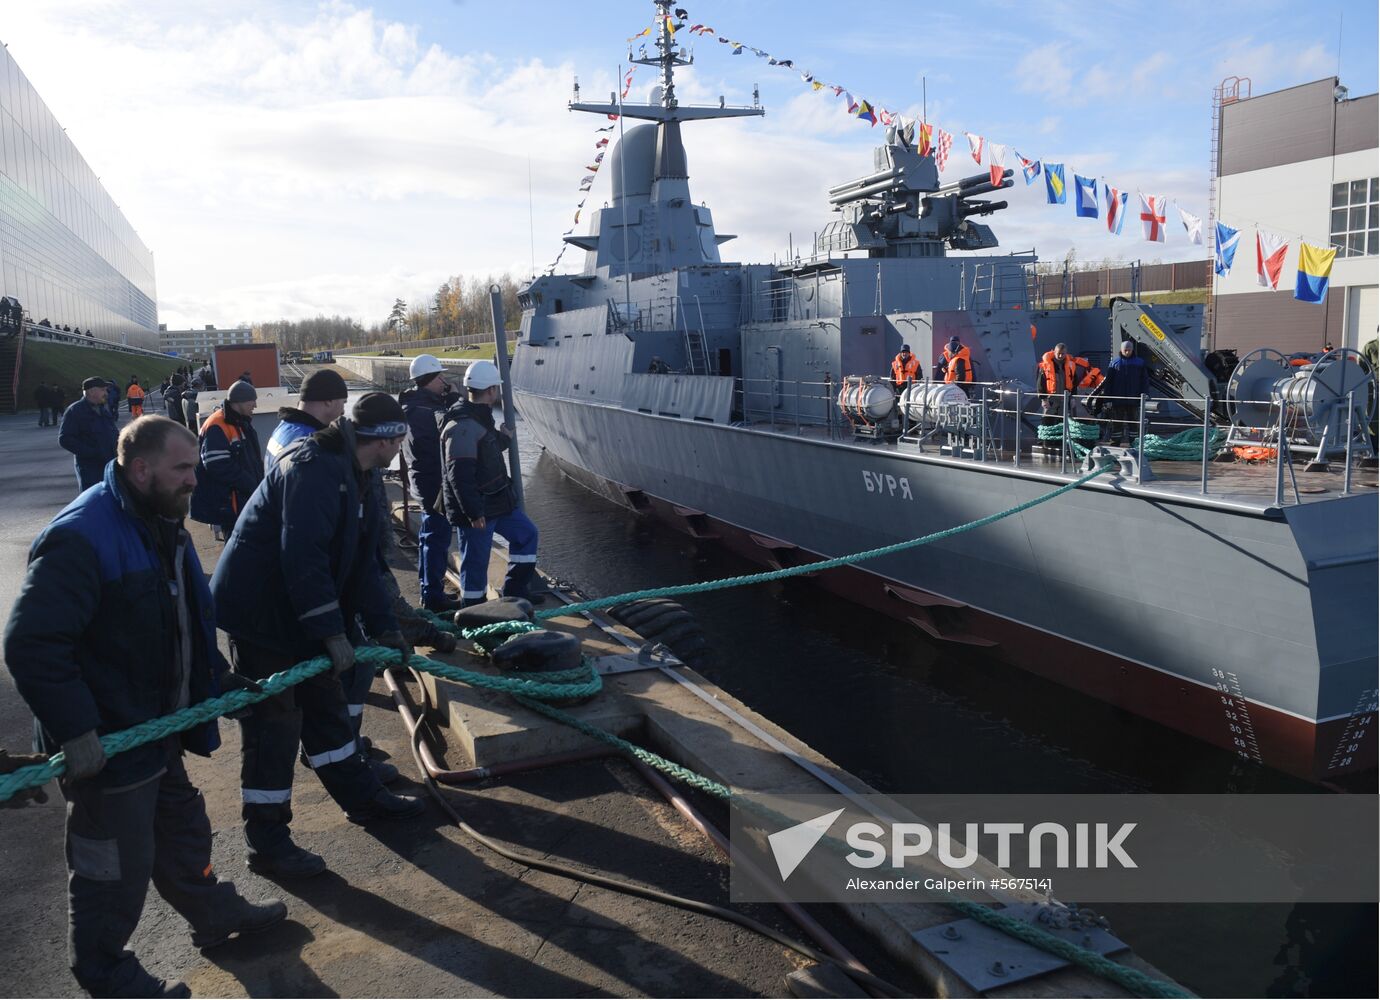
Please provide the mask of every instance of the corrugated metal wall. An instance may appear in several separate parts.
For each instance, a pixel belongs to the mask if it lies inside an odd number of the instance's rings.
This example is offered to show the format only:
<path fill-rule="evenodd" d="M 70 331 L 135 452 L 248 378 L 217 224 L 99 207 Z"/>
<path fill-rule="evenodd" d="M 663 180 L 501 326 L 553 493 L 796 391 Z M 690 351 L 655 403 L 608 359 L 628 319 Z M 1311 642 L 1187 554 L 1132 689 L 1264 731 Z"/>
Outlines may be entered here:
<path fill-rule="evenodd" d="M 1141 265 L 1140 292 L 1176 291 L 1207 288 L 1211 283 L 1211 260 L 1199 260 L 1164 264 Z M 1101 295 L 1105 299 L 1113 295 L 1130 295 L 1132 288 L 1132 267 L 1122 267 L 1070 272 L 1068 278 L 1070 285 L 1067 293 L 1076 299 Z M 1063 292 L 1065 277 L 1062 273 L 1041 275 L 1034 299 L 1039 302 L 1041 291 L 1045 305 L 1052 308 L 1057 305 Z"/>
<path fill-rule="evenodd" d="M 1288 291 L 1269 291 L 1217 296 L 1215 303 L 1218 348 L 1234 348 L 1242 353 L 1260 347 L 1272 347 L 1286 353 L 1321 350 L 1326 343 L 1342 346 L 1344 311 L 1340 294 L 1330 294 L 1327 304 L 1306 303 L 1294 299 L 1292 288 Z M 1294 283 L 1291 273 L 1281 281 L 1281 285 Z"/>

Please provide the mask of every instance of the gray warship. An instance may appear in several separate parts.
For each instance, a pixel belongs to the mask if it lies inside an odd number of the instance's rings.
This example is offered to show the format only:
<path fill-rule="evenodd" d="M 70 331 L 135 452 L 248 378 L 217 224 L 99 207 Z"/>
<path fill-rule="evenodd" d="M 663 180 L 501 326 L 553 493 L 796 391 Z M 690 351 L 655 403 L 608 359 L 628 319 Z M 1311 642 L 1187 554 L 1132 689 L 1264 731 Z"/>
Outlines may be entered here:
<path fill-rule="evenodd" d="M 612 198 L 569 243 L 586 253 L 580 273 L 542 275 L 521 291 L 522 329 L 512 351 L 512 384 L 524 427 L 568 475 L 617 502 L 772 567 L 793 566 L 914 538 L 1011 508 L 1073 480 L 1087 462 L 1114 461 L 1117 470 L 1026 512 L 918 549 L 813 576 L 815 585 L 909 622 L 937 641 L 984 647 L 993 656 L 1269 766 L 1317 780 L 1376 766 L 1377 503 L 1369 422 L 1375 406 L 1375 375 L 1354 350 L 1303 360 L 1261 350 L 1241 359 L 1202 352 L 1203 308 L 1113 301 L 1107 309 L 1039 309 L 1030 297 L 1034 253 L 1001 254 L 987 218 L 1006 205 L 979 197 L 1011 186 L 1010 171 L 941 184 L 935 163 L 891 127 L 866 174 L 829 191 L 832 214 L 805 255 L 770 264 L 725 263 L 710 208 L 691 200 L 682 123 L 763 114 L 761 106 L 682 106 L 676 99 L 674 71 L 692 58 L 661 30 L 655 55 L 636 60 L 660 71 L 648 104 L 571 101 L 571 110 L 647 122 L 625 130 L 611 151 Z M 1042 424 L 1073 436 L 1067 417 L 1043 418 L 1034 387 L 1037 360 L 1057 342 L 1101 366 L 1124 338 L 1133 340 L 1152 371 L 1152 396 L 1135 401 L 1135 439 L 1197 427 L 1266 458 L 1258 465 L 1147 457 L 1142 447 L 1085 449 L 1038 436 Z M 926 366 L 954 336 L 971 352 L 976 379 L 963 387 L 928 379 L 896 387 L 886 373 L 904 341 Z M 1082 413 L 1067 396 L 1061 413 Z"/>

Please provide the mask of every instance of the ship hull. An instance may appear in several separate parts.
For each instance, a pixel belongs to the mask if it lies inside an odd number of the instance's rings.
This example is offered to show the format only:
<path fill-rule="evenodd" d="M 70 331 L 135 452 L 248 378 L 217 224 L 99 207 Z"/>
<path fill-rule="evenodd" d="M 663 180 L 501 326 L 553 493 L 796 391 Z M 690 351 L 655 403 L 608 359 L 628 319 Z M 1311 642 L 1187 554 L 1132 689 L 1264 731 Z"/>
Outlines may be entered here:
<path fill-rule="evenodd" d="M 1242 512 L 1148 500 L 1109 490 L 1079 490 L 991 525 L 905 553 L 810 576 L 821 588 L 914 625 L 935 640 L 976 645 L 1005 662 L 1271 767 L 1314 780 L 1375 767 L 1376 743 L 1369 720 L 1375 699 L 1375 640 L 1354 635 L 1376 603 L 1375 560 L 1333 560 L 1308 550 L 1316 527 Z M 1063 482 L 1057 477 L 682 420 L 518 391 L 525 427 L 567 472 L 614 500 L 774 569 L 885 545 L 971 521 L 1035 498 Z M 1344 514 L 1374 534 L 1375 502 L 1362 496 Z"/>

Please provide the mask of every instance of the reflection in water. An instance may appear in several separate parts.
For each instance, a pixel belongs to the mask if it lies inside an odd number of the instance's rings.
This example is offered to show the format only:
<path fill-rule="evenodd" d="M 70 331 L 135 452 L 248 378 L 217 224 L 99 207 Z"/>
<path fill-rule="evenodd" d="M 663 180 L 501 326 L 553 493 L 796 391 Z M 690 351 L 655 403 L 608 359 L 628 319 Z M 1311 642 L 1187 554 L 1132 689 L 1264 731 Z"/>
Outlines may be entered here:
<path fill-rule="evenodd" d="M 1121 710 L 988 659 L 972 647 L 938 644 L 911 627 L 825 594 L 804 581 L 787 581 L 679 599 L 697 618 L 718 659 L 705 673 L 716 683 L 872 785 L 889 792 L 1060 792 L 1320 793 L 1318 789 L 1288 776 L 1242 763 L 1234 756 Z M 1203 996 L 1375 996 L 1377 911 L 1363 906 L 1096 904 L 1144 957 Z M 618 507 L 562 477 L 553 461 L 524 454 L 528 513 L 543 531 L 540 558 L 544 570 L 590 596 L 714 579 L 756 569 L 737 557 Z"/>

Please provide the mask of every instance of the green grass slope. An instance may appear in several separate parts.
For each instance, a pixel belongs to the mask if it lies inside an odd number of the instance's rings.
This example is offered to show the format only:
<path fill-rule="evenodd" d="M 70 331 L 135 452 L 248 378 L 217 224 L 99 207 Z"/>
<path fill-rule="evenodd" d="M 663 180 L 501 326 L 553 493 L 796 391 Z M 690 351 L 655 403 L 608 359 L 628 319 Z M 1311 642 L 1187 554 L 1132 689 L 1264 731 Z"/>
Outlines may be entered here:
<path fill-rule="evenodd" d="M 123 390 L 131 375 L 138 375 L 146 390 L 151 386 L 155 388 L 184 362 L 170 357 L 165 361 L 153 357 L 91 347 L 31 340 L 24 343 L 19 389 L 18 404 L 21 410 L 35 410 L 34 392 L 41 381 L 60 386 L 68 403 L 79 397 L 81 383 L 88 377 L 97 376 L 114 380 L 122 391 L 121 408 L 125 407 Z"/>

